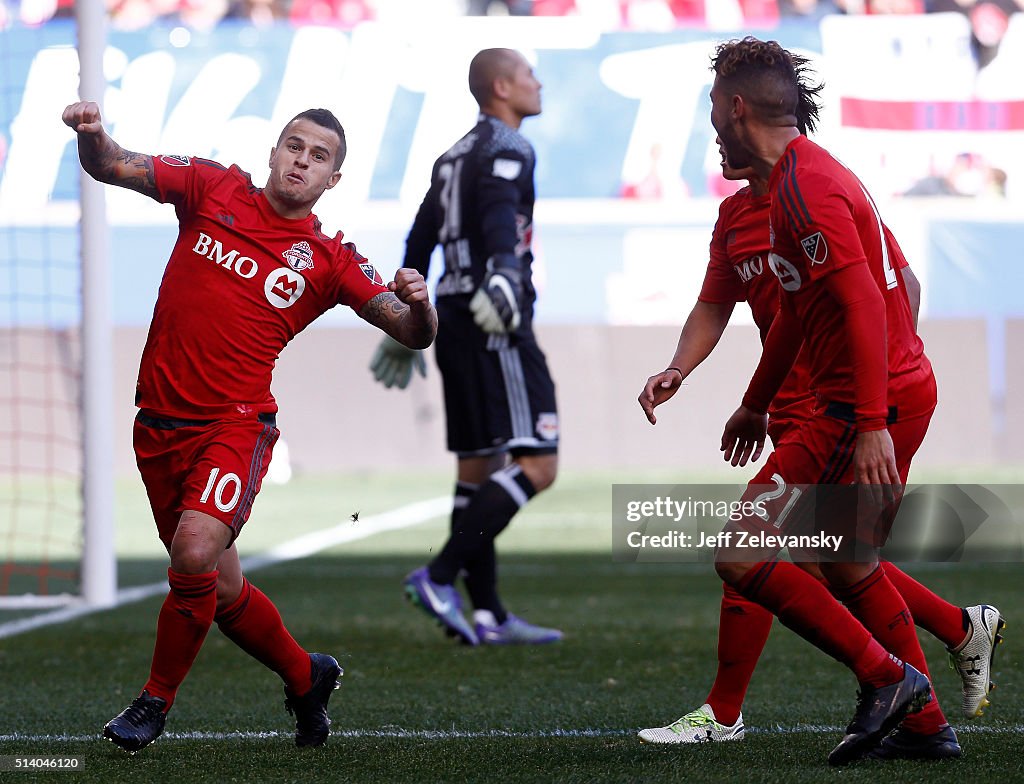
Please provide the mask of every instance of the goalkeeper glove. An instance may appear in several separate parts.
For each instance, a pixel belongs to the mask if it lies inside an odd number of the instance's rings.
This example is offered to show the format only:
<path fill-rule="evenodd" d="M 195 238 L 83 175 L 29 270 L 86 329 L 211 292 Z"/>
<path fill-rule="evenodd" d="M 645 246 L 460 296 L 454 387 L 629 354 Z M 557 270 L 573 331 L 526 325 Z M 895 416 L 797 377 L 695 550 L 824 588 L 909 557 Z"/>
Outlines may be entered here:
<path fill-rule="evenodd" d="M 426 365 L 423 352 L 408 348 L 389 336 L 385 335 L 374 353 L 369 367 L 377 381 L 381 383 L 387 388 L 396 386 L 400 389 L 405 389 L 410 382 L 414 368 L 422 377 L 426 377 Z"/>
<path fill-rule="evenodd" d="M 495 334 L 505 334 L 515 331 L 521 323 L 521 317 L 519 301 L 522 297 L 521 271 L 519 262 L 513 254 L 505 253 L 493 256 L 488 261 L 488 271 L 481 286 L 474 295 L 469 306 L 475 321 L 485 332 Z"/>

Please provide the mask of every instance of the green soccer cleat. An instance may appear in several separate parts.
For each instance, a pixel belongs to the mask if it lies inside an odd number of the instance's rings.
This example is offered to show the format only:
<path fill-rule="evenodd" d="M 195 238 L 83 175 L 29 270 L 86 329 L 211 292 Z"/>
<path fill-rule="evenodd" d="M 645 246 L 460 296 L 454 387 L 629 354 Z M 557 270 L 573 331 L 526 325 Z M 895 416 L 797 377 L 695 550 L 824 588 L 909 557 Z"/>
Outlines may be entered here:
<path fill-rule="evenodd" d="M 746 734 L 741 713 L 733 725 L 725 725 L 716 720 L 712 707 L 706 703 L 699 708 L 683 716 L 668 726 L 641 730 L 638 735 L 640 743 L 659 744 L 687 744 L 742 740 Z"/>

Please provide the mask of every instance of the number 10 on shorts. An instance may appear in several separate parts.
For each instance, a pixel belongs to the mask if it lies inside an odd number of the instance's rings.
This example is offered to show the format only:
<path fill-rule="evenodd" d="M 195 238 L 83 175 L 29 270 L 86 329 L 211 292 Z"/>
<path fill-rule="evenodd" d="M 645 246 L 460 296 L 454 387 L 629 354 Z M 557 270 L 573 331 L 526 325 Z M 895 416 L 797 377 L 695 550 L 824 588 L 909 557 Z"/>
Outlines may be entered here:
<path fill-rule="evenodd" d="M 215 467 L 210 472 L 208 480 L 200 499 L 201 503 L 207 503 L 212 492 L 214 503 L 218 510 L 225 513 L 233 510 L 237 504 L 241 495 L 242 484 L 240 478 L 235 473 L 227 472 L 218 480 L 221 468 Z M 231 491 L 230 498 L 225 501 L 225 496 Z"/>

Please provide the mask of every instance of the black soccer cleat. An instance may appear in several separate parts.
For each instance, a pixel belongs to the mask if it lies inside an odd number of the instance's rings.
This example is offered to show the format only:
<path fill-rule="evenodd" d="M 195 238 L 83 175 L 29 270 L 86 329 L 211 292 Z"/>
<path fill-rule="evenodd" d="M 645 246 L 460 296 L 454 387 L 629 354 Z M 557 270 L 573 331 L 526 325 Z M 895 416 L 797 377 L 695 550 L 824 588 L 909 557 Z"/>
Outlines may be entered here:
<path fill-rule="evenodd" d="M 296 719 L 295 744 L 300 747 L 324 745 L 329 734 L 331 722 L 327 713 L 327 705 L 332 692 L 340 686 L 339 678 L 343 675 L 343 670 L 333 657 L 327 654 L 314 653 L 309 654 L 311 662 L 311 689 L 304 695 L 296 696 L 285 686 L 285 707 Z"/>
<path fill-rule="evenodd" d="M 931 699 L 931 685 L 928 678 L 908 663 L 904 663 L 904 675 L 901 680 L 883 687 L 874 687 L 862 683 L 858 696 L 858 702 L 853 718 L 848 726 L 844 737 L 828 756 L 828 761 L 831 765 L 840 766 L 860 758 L 867 752 L 877 746 L 883 738 L 899 724 L 907 714 L 920 711 Z"/>
<path fill-rule="evenodd" d="M 927 735 L 911 732 L 901 726 L 883 739 L 880 744 L 870 751 L 865 757 L 872 759 L 891 760 L 899 759 L 922 760 L 956 759 L 962 755 L 962 750 L 953 728 L 947 724 L 936 733 Z"/>
<path fill-rule="evenodd" d="M 152 696 L 144 689 L 141 694 L 124 710 L 103 727 L 103 736 L 124 750 L 133 754 L 150 744 L 162 734 L 166 718 L 165 710 L 167 703 L 165 699 Z"/>

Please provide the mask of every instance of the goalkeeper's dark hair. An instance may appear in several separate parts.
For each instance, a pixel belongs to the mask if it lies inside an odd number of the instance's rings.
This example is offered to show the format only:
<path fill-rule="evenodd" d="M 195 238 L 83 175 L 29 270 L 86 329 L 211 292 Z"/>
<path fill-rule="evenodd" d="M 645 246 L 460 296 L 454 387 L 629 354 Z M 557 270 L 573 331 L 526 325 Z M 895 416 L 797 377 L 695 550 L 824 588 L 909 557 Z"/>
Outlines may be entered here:
<path fill-rule="evenodd" d="M 765 41 L 749 36 L 742 39 L 728 41 L 718 45 L 712 59 L 711 67 L 726 91 L 741 95 L 756 113 L 768 123 L 778 125 L 793 124 L 803 133 L 816 129 L 820 108 L 818 97 L 824 84 L 812 84 L 808 59 L 790 52 L 775 41 Z"/>
<path fill-rule="evenodd" d="M 291 119 L 285 126 L 278 141 L 279 146 L 283 139 L 286 130 L 293 123 L 302 119 L 306 119 L 335 133 L 339 139 L 339 145 L 334 157 L 334 170 L 339 171 L 347 153 L 347 145 L 345 132 L 340 122 L 330 110 L 322 108 L 304 110 Z"/>

